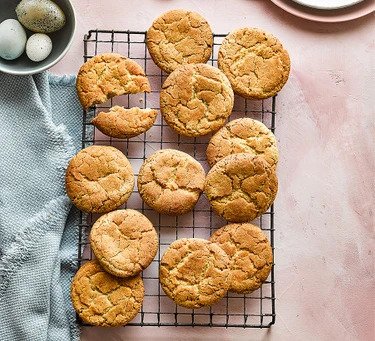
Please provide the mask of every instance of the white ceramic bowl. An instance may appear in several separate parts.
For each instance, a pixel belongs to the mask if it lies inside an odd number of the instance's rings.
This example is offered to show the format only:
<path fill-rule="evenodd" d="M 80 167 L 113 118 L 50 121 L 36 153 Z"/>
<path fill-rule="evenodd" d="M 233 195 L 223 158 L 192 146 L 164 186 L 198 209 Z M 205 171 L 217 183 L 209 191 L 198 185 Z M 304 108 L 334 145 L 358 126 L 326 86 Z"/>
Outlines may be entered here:
<path fill-rule="evenodd" d="M 58 4 L 65 14 L 66 18 L 66 24 L 62 29 L 54 33 L 48 34 L 52 39 L 53 47 L 51 54 L 44 60 L 37 63 L 30 60 L 25 53 L 20 57 L 15 60 L 10 61 L 0 58 L 0 71 L 3 72 L 16 75 L 29 75 L 41 72 L 50 68 L 63 58 L 69 49 L 72 43 L 76 25 L 76 21 L 74 9 L 70 1 L 68 0 L 52 0 L 57 4 Z M 0 0 L 0 22 L 1 22 L 7 19 L 17 19 L 15 8 L 21 0 Z M 26 29 L 26 30 L 28 38 L 34 33 Z"/>

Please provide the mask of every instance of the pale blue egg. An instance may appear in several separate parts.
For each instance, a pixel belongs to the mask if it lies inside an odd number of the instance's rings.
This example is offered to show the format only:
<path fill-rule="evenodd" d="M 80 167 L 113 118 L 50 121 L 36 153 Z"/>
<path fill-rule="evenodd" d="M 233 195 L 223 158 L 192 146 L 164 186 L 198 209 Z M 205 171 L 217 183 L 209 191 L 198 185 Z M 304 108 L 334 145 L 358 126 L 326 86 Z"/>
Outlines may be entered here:
<path fill-rule="evenodd" d="M 26 33 L 24 29 L 20 23 L 16 20 L 12 19 L 7 19 L 0 24 L 0 57 L 9 60 L 13 60 L 21 56 L 25 49 L 27 38 Z"/>

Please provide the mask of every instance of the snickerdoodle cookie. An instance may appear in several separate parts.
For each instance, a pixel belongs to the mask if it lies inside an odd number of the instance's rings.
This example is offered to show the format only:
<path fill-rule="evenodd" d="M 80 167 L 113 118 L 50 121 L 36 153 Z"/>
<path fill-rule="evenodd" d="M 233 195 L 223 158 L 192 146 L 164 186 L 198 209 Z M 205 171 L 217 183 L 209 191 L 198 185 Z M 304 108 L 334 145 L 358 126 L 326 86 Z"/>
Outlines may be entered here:
<path fill-rule="evenodd" d="M 271 166 L 276 166 L 278 159 L 278 152 L 276 139 L 274 135 L 262 122 L 249 118 L 239 118 L 228 123 L 216 133 L 211 139 L 206 150 L 207 160 L 211 167 L 217 162 L 224 157 L 232 154 L 245 152 L 254 156 L 258 155 L 263 157 Z"/>
<path fill-rule="evenodd" d="M 160 109 L 163 116 L 168 125 L 180 134 L 191 137 L 204 135 L 217 130 L 222 127 L 232 111 L 234 100 L 233 90 L 226 76 L 218 69 L 212 66 L 204 64 L 188 64 L 180 67 L 170 74 L 163 84 L 160 96 Z"/>
<path fill-rule="evenodd" d="M 143 133 L 151 128 L 155 121 L 157 116 L 157 110 L 151 109 L 142 109 L 138 107 L 134 107 L 129 109 L 119 106 L 114 106 L 107 112 L 100 112 L 92 121 L 93 125 L 97 127 L 100 131 L 109 136 L 117 138 L 130 138 Z"/>
<path fill-rule="evenodd" d="M 159 213 L 170 215 L 179 215 L 184 214 L 192 210 L 198 200 L 203 189 L 205 177 L 205 172 L 201 164 L 189 155 L 181 151 L 170 149 L 164 149 L 156 152 L 146 159 L 139 172 L 138 181 L 138 190 L 145 203 Z"/>
<path fill-rule="evenodd" d="M 239 153 L 227 156 L 216 163 L 208 173 L 205 182 L 204 191 L 213 208 L 219 215 L 232 222 L 246 222 L 251 221 L 265 212 L 273 202 L 276 196 L 278 183 L 274 167 L 272 167 L 261 157 L 257 156 L 255 157 L 247 153 Z"/>
<path fill-rule="evenodd" d="M 71 160 L 66 171 L 66 190 L 68 195 L 76 207 L 85 212 L 100 213 L 105 213 L 117 208 L 126 202 L 132 192 L 134 185 L 134 175 L 130 163 L 124 154 L 114 147 L 94 145 L 86 148 L 77 153 Z"/>
<path fill-rule="evenodd" d="M 149 82 L 141 66 L 134 61 L 117 53 L 104 53 L 93 57 L 83 64 L 80 69 L 77 78 L 76 86 L 79 99 L 83 107 L 86 109 L 96 104 L 104 103 L 110 98 L 124 94 L 132 94 L 142 92 L 150 92 L 151 90 Z"/>
<path fill-rule="evenodd" d="M 205 19 L 197 13 L 184 10 L 172 10 L 163 14 L 155 20 L 147 32 L 146 43 L 151 56 L 155 63 L 163 70 L 169 73 L 173 71 L 181 65 L 195 63 L 206 63 L 210 57 L 212 51 L 213 39 L 211 28 Z"/>
<path fill-rule="evenodd" d="M 279 40 L 272 35 L 256 28 L 241 28 L 230 33 L 224 40 L 219 50 L 218 59 L 219 68 L 224 72 L 230 81 L 233 88 L 234 92 L 246 98 L 255 99 L 262 99 L 274 96 L 279 92 L 286 82 L 288 78 L 290 70 L 290 61 L 288 53 L 283 47 Z"/>
<path fill-rule="evenodd" d="M 230 224 L 223 227 L 218 230 L 211 236 L 210 241 L 219 245 L 227 254 L 231 260 L 229 283 L 229 291 L 240 293 L 249 293 L 259 288 L 263 282 L 267 279 L 272 267 L 273 259 L 271 246 L 267 238 L 260 228 L 254 225 L 246 223 L 240 224 Z"/>
<path fill-rule="evenodd" d="M 86 263 L 79 269 L 73 279 L 71 287 L 71 298 L 74 308 L 82 320 L 86 323 L 97 326 L 112 327 L 125 325 L 133 319 L 137 315 L 141 308 L 144 296 L 144 287 L 142 279 L 140 275 L 129 278 L 118 278 L 108 273 L 94 260 Z"/>
<path fill-rule="evenodd" d="M 186 238 L 177 240 L 171 244 L 162 257 L 160 267 L 160 283 L 165 293 L 180 306 L 193 309 L 211 305 L 215 303 L 225 295 L 229 286 L 229 271 L 230 261 L 227 255 L 218 245 L 206 240 L 197 238 Z"/>
<path fill-rule="evenodd" d="M 131 209 L 124 209 L 111 212 L 100 217 L 94 224 L 90 233 L 90 245 L 96 257 L 104 269 L 108 272 L 119 277 L 130 277 L 136 275 L 147 267 L 152 261 L 157 253 L 158 245 L 158 239 L 157 234 L 152 224 L 149 219 L 139 212 Z"/>

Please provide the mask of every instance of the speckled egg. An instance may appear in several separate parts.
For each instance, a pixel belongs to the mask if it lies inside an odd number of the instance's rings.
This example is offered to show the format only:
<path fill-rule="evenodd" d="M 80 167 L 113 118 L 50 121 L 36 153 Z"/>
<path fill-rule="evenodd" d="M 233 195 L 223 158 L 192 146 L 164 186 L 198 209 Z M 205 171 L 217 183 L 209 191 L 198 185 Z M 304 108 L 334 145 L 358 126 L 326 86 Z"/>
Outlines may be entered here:
<path fill-rule="evenodd" d="M 28 40 L 26 46 L 26 53 L 30 60 L 34 61 L 35 62 L 39 62 L 47 58 L 51 52 L 52 50 L 52 42 L 49 36 L 45 34 L 40 33 L 36 33 L 31 36 Z"/>
<path fill-rule="evenodd" d="M 0 57 L 7 60 L 13 60 L 21 56 L 25 49 L 26 42 L 27 38 L 26 33 L 24 29 L 20 23 L 16 20 L 12 19 L 7 19 L 0 24 Z"/>
<path fill-rule="evenodd" d="M 19 21 L 28 29 L 34 32 L 45 33 L 49 33 L 57 31 L 61 29 L 65 25 L 66 19 L 65 14 L 57 4 L 50 0 L 22 0 L 18 5 L 16 9 L 16 13 Z"/>

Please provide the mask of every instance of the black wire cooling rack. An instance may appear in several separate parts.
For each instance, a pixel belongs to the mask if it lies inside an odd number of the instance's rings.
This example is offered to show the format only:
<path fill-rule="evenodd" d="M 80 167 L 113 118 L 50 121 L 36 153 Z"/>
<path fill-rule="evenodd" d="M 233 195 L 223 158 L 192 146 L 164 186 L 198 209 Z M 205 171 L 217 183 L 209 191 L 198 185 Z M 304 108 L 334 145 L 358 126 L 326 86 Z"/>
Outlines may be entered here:
<path fill-rule="evenodd" d="M 132 208 L 140 211 L 152 221 L 158 233 L 160 243 L 157 255 L 152 263 L 142 274 L 145 287 L 145 297 L 141 312 L 129 325 L 138 326 L 189 326 L 266 328 L 275 323 L 275 302 L 274 271 L 273 267 L 269 278 L 260 289 L 250 294 L 244 295 L 229 292 L 222 300 L 210 307 L 192 310 L 180 307 L 166 296 L 160 286 L 158 276 L 160 258 L 170 243 L 179 238 L 192 237 L 208 238 L 213 231 L 227 223 L 211 210 L 206 198 L 202 195 L 194 210 L 188 214 L 177 217 L 160 215 L 144 204 L 135 188 L 125 207 Z M 117 52 L 138 62 L 144 69 L 149 79 L 152 89 L 151 93 L 119 96 L 84 113 L 82 140 L 82 149 L 92 144 L 103 145 L 111 145 L 123 151 L 130 161 L 136 177 L 143 161 L 156 150 L 167 148 L 179 149 L 189 154 L 202 163 L 206 171 L 209 169 L 205 157 L 205 152 L 210 136 L 191 138 L 181 136 L 172 131 L 159 115 L 153 127 L 142 135 L 129 139 L 113 139 L 100 133 L 90 122 L 97 112 L 108 109 L 114 105 L 122 105 L 126 107 L 138 106 L 159 109 L 159 95 L 161 86 L 167 75 L 156 66 L 149 55 L 145 42 L 146 32 L 125 31 L 91 30 L 84 38 L 84 61 L 97 54 L 107 52 Z M 230 119 L 247 116 L 260 120 L 274 132 L 275 127 L 276 105 L 276 98 L 259 101 L 250 101 L 236 96 L 234 109 Z M 94 257 L 86 237 L 93 222 L 97 219 L 97 215 L 88 215 L 81 213 L 79 228 L 78 265 Z M 255 222 L 267 235 L 274 250 L 274 210 L 273 206 Z M 225 35 L 221 34 L 214 34 L 213 53 L 209 62 L 213 66 L 217 65 L 217 51 Z"/>

